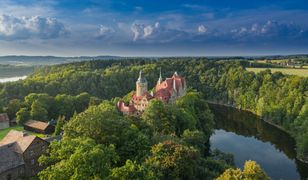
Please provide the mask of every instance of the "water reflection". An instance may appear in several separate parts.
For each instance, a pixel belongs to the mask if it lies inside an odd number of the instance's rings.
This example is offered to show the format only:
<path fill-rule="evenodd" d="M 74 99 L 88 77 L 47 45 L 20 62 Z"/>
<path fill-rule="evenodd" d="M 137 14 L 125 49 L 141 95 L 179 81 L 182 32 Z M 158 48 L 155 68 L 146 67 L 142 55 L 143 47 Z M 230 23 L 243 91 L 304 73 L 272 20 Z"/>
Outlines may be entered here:
<path fill-rule="evenodd" d="M 226 152 L 234 153 L 235 157 L 236 165 L 241 167 L 245 161 L 250 159 L 255 160 L 259 163 L 272 178 L 277 179 L 283 178 L 284 179 L 307 179 L 308 175 L 308 165 L 301 162 L 296 159 L 295 141 L 285 132 L 263 121 L 256 116 L 250 113 L 218 105 L 209 105 L 215 114 L 216 128 L 215 134 L 211 138 L 212 147 L 216 147 Z"/>
<path fill-rule="evenodd" d="M 22 76 L 18 77 L 14 77 L 2 78 L 0 76 L 0 83 L 8 82 L 12 82 L 25 79 L 28 77 L 26 76 Z"/>

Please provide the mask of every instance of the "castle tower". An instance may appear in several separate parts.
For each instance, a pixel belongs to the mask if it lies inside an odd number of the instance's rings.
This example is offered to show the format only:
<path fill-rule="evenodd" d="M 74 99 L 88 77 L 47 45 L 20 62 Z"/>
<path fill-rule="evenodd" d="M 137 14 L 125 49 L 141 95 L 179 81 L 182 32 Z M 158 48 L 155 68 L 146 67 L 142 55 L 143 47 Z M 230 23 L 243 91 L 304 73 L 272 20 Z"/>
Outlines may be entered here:
<path fill-rule="evenodd" d="M 139 72 L 139 77 L 136 83 L 136 96 L 141 96 L 148 91 L 148 85 L 147 81 L 142 75 L 142 71 Z"/>

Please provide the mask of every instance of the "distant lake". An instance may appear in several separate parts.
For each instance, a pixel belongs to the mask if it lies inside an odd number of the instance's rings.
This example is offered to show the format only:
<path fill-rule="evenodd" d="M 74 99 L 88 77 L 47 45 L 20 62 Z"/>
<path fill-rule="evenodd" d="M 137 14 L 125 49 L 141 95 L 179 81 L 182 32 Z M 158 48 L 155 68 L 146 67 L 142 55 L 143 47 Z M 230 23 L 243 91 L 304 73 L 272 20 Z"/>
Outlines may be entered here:
<path fill-rule="evenodd" d="M 0 76 L 0 83 L 7 82 L 11 82 L 25 79 L 28 77 L 26 76 L 20 76 L 18 77 L 1 78 Z"/>
<path fill-rule="evenodd" d="M 256 116 L 248 112 L 242 111 L 227 107 L 216 105 L 210 105 L 215 115 L 216 128 L 215 132 L 210 139 L 212 149 L 216 148 L 224 152 L 234 154 L 235 163 L 237 167 L 243 168 L 244 162 L 248 160 L 253 160 L 257 162 L 272 179 L 282 179 L 286 180 L 307 179 L 308 175 L 308 164 L 303 163 L 296 159 L 295 140 L 285 132 L 265 122 Z"/>

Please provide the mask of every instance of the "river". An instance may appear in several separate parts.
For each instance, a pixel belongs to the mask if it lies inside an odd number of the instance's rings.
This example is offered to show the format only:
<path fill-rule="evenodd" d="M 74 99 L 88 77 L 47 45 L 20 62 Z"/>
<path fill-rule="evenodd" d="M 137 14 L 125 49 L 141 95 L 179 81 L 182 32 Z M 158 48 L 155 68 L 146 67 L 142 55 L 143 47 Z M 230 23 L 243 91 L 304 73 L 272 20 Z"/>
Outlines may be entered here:
<path fill-rule="evenodd" d="M 224 152 L 233 154 L 236 166 L 242 168 L 245 161 L 248 160 L 253 160 L 257 162 L 272 179 L 282 179 L 287 180 L 304 179 L 308 179 L 308 164 L 303 163 L 296 159 L 295 140 L 285 132 L 265 122 L 251 113 L 224 106 L 216 105 L 209 105 L 215 115 L 216 128 L 215 132 L 210 139 L 212 149 L 217 148 Z"/>
<path fill-rule="evenodd" d="M 7 78 L 2 77 L 4 78 L 0 77 L 0 83 L 9 82 L 17 81 L 20 80 L 25 79 L 28 77 L 26 76 L 21 76 L 17 77 L 5 77 Z"/>

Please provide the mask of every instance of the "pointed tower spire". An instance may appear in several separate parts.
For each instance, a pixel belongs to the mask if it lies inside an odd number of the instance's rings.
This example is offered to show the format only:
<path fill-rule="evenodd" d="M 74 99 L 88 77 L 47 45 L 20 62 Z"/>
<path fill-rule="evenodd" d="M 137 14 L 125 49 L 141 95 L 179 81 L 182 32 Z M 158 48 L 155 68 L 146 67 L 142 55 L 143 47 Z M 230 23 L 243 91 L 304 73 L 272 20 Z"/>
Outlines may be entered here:
<path fill-rule="evenodd" d="M 139 73 L 139 79 L 143 78 L 142 77 L 142 70 L 140 70 Z"/>
<path fill-rule="evenodd" d="M 161 68 L 160 69 L 160 73 L 159 78 L 157 82 L 157 84 L 161 84 L 162 83 L 162 79 Z"/>
<path fill-rule="evenodd" d="M 144 83 L 147 82 L 145 78 L 143 77 L 142 72 L 143 74 L 142 70 L 140 70 L 139 75 L 139 77 L 137 81 L 138 82 Z"/>
<path fill-rule="evenodd" d="M 176 81 L 177 80 L 173 79 L 173 90 L 177 92 L 176 85 Z"/>

